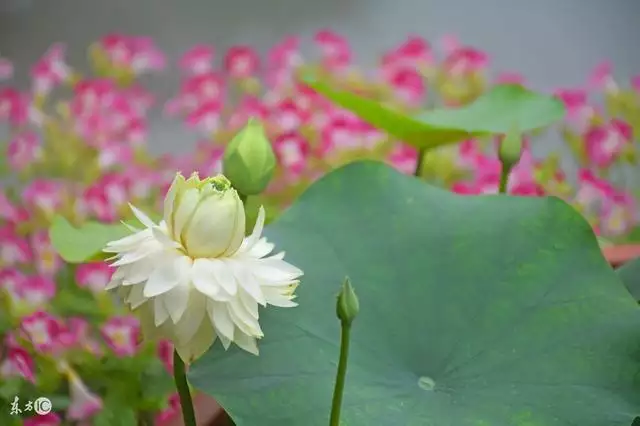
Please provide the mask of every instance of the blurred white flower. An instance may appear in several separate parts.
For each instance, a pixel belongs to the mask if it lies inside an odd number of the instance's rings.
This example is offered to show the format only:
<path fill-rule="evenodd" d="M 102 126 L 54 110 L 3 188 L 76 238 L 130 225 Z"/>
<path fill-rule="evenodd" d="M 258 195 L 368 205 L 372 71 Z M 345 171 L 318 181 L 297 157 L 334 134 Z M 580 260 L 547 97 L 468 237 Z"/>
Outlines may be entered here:
<path fill-rule="evenodd" d="M 115 254 L 112 265 L 117 268 L 106 290 L 115 290 L 129 308 L 140 313 L 143 332 L 146 338 L 171 340 L 183 361 L 190 362 L 199 357 L 219 338 L 225 349 L 233 342 L 242 349 L 258 355 L 256 340 L 264 336 L 259 323 L 259 306 L 294 307 L 294 292 L 302 271 L 283 260 L 284 253 L 271 254 L 275 246 L 261 236 L 264 223 L 264 210 L 261 206 L 253 233 L 245 238 L 245 216 L 244 207 L 237 193 L 223 175 L 202 180 L 195 174 L 186 180 L 178 173 L 165 199 L 163 220 L 157 225 L 141 211 L 131 206 L 136 217 L 146 227 L 142 230 L 131 228 L 133 235 L 108 243 L 104 251 Z"/>

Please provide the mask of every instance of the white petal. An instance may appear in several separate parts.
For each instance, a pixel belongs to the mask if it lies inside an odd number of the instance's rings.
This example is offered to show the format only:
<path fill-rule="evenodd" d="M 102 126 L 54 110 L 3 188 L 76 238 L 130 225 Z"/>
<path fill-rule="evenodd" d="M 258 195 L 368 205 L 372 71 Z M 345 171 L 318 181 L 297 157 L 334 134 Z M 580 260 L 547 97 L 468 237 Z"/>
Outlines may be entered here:
<path fill-rule="evenodd" d="M 140 284 L 148 280 L 154 269 L 154 256 L 141 259 L 134 263 L 120 267 L 118 271 L 122 271 L 124 285 Z"/>
<path fill-rule="evenodd" d="M 140 325 L 144 339 L 149 340 L 154 340 L 159 338 L 161 332 L 155 323 L 157 321 L 157 317 L 154 312 L 154 307 L 155 301 L 152 300 L 144 304 L 135 311 L 140 321 Z"/>
<path fill-rule="evenodd" d="M 173 240 L 168 235 L 164 233 L 162 229 L 159 227 L 154 226 L 152 229 L 153 236 L 162 246 L 168 249 L 179 248 L 181 244 Z"/>
<path fill-rule="evenodd" d="M 233 259 L 224 259 L 225 264 L 229 266 L 236 278 L 236 282 L 252 297 L 260 304 L 264 306 L 266 302 L 264 295 L 261 290 L 259 282 L 249 269 L 252 264 Z"/>
<path fill-rule="evenodd" d="M 238 286 L 237 282 L 232 270 L 229 267 L 223 260 L 219 259 L 208 259 L 213 267 L 213 271 L 217 282 L 224 291 L 233 297 L 237 294 Z"/>
<path fill-rule="evenodd" d="M 256 222 L 253 230 L 250 236 L 246 238 L 246 250 L 251 250 L 254 246 L 260 239 L 263 229 L 265 217 L 265 211 L 263 206 L 260 206 Z"/>
<path fill-rule="evenodd" d="M 228 350 L 231 344 L 232 340 L 225 337 L 221 335 L 218 335 L 219 338 L 225 350 Z"/>
<path fill-rule="evenodd" d="M 134 285 L 134 286 L 127 287 L 131 289 L 131 290 L 125 300 L 125 302 L 129 304 L 131 309 L 135 310 L 136 309 L 148 300 L 148 299 L 144 297 L 143 293 L 144 285 Z"/>
<path fill-rule="evenodd" d="M 257 320 L 259 317 L 259 313 L 258 304 L 255 299 L 251 296 L 244 290 L 240 289 L 238 293 L 241 302 L 247 311 L 251 316 Z"/>
<path fill-rule="evenodd" d="M 227 304 L 218 302 L 209 299 L 207 305 L 207 310 L 210 319 L 220 338 L 224 337 L 226 340 L 233 340 L 235 326 L 228 312 Z"/>
<path fill-rule="evenodd" d="M 148 280 L 145 285 L 144 292 L 144 297 L 154 297 L 167 292 L 176 287 L 189 271 L 191 264 L 191 259 L 185 256 L 174 257 L 172 256 L 167 256 L 166 259 L 159 259 L 159 263 L 156 265 L 156 269 L 152 272 Z"/>
<path fill-rule="evenodd" d="M 174 240 L 179 241 L 184 227 L 194 212 L 199 202 L 199 190 L 192 188 L 185 191 L 180 198 L 176 211 L 174 211 L 174 222 L 172 232 L 172 236 Z"/>
<path fill-rule="evenodd" d="M 163 248 L 157 241 L 153 240 L 154 241 L 147 241 L 139 245 L 133 250 L 124 252 L 120 255 L 118 260 L 112 263 L 111 266 L 120 266 L 130 264 L 138 261 L 146 257 L 149 257 L 158 253 Z"/>
<path fill-rule="evenodd" d="M 262 336 L 263 334 L 258 321 L 249 313 L 239 299 L 240 298 L 233 298 L 228 304 L 228 310 L 230 317 L 236 326 L 243 332 L 248 335 L 257 336 Z"/>
<path fill-rule="evenodd" d="M 228 191 L 223 194 L 215 193 L 202 198 L 182 234 L 182 241 L 189 256 L 213 258 L 235 253 L 240 246 L 244 238 L 245 226 L 245 215 L 242 203 L 234 191 Z"/>
<path fill-rule="evenodd" d="M 212 346 L 216 339 L 216 335 L 211 324 L 207 321 L 202 321 L 199 328 L 193 338 L 187 344 L 183 345 L 180 344 L 175 346 L 175 348 L 181 358 L 185 363 L 189 364 L 201 356 Z"/>
<path fill-rule="evenodd" d="M 274 244 L 268 242 L 266 238 L 262 238 L 254 244 L 251 248 L 247 254 L 251 257 L 257 258 L 261 258 L 267 255 L 272 252 L 275 246 Z"/>
<path fill-rule="evenodd" d="M 144 213 L 131 204 L 129 204 L 129 206 L 137 219 L 144 225 L 148 228 L 151 228 L 155 226 L 155 223 Z"/>
<path fill-rule="evenodd" d="M 255 338 L 236 331 L 234 338 L 234 342 L 237 346 L 246 351 L 255 355 L 259 355 L 259 351 L 257 346 L 257 342 Z"/>
<path fill-rule="evenodd" d="M 169 316 L 169 312 L 166 308 L 163 302 L 160 298 L 155 298 L 157 299 L 152 299 L 153 306 L 153 310 L 154 324 L 157 327 L 164 323 L 168 320 Z"/>
<path fill-rule="evenodd" d="M 172 229 L 173 224 L 172 219 L 174 212 L 174 203 L 178 190 L 178 186 L 182 183 L 179 181 L 184 181 L 184 177 L 181 175 L 176 175 L 165 197 L 163 207 L 163 218 L 167 223 L 169 234 L 173 236 Z"/>
<path fill-rule="evenodd" d="M 108 243 L 102 252 L 111 253 L 117 253 L 122 252 L 129 251 L 134 249 L 146 241 L 152 239 L 152 234 L 149 228 L 139 232 Z"/>
<path fill-rule="evenodd" d="M 180 285 L 175 286 L 172 290 L 160 296 L 174 324 L 178 323 L 181 319 L 189 306 L 189 300 L 191 291 L 191 287 L 188 281 L 181 281 Z"/>
<path fill-rule="evenodd" d="M 292 301 L 292 296 L 284 295 L 280 289 L 276 287 L 263 287 L 263 291 L 267 300 L 267 304 L 274 306 L 287 308 L 288 307 L 294 307 L 298 305 L 297 303 Z"/>
<path fill-rule="evenodd" d="M 204 320 L 206 321 L 207 299 L 202 297 L 198 292 L 191 290 L 189 296 L 188 307 L 180 319 L 175 325 L 175 330 L 176 336 L 181 344 L 186 344 L 192 339 L 200 327 L 200 323 Z"/>
<path fill-rule="evenodd" d="M 269 285 L 269 283 L 279 283 L 292 281 L 304 274 L 300 269 L 282 260 L 271 257 L 266 259 L 254 260 L 251 265 L 251 269 L 256 276 L 262 280 L 266 281 L 265 285 Z"/>
<path fill-rule="evenodd" d="M 123 282 L 122 279 L 112 277 L 111 281 L 106 285 L 105 290 L 109 291 L 121 286 L 122 282 Z"/>
<path fill-rule="evenodd" d="M 221 288 L 216 278 L 216 263 L 209 259 L 201 258 L 195 260 L 191 271 L 192 275 L 192 281 L 196 289 L 203 294 L 211 298 L 216 299 L 221 290 Z"/>

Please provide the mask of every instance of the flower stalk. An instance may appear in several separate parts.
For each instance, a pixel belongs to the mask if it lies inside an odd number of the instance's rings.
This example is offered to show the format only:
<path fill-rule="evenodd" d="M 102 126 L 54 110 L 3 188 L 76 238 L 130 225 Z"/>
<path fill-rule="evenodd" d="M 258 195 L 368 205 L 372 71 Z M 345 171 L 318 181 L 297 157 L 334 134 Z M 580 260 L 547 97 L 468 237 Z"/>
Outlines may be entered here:
<path fill-rule="evenodd" d="M 179 356 L 177 351 L 174 351 L 173 360 L 173 371 L 176 388 L 179 395 L 180 402 L 183 420 L 185 426 L 196 426 L 196 419 L 191 395 L 186 376 L 186 370 L 185 365 L 181 357 Z"/>
<path fill-rule="evenodd" d="M 330 426 L 340 426 L 341 409 L 345 385 L 350 345 L 351 327 L 352 323 L 359 311 L 359 301 L 348 278 L 346 278 L 343 284 L 341 292 L 338 296 L 336 313 L 341 323 L 341 334 L 340 351 L 338 367 L 332 402 L 330 418 Z"/>

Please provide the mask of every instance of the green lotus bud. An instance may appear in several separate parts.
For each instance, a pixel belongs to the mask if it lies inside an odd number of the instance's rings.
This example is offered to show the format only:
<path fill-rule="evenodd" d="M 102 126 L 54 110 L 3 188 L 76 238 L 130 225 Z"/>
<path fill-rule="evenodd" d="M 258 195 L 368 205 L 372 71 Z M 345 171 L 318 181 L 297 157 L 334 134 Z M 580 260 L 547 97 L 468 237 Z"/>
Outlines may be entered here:
<path fill-rule="evenodd" d="M 258 120 L 250 119 L 246 125 L 232 140 L 225 149 L 223 160 L 223 173 L 230 180 L 232 184 L 241 194 L 246 196 L 259 194 L 266 188 L 273 175 L 276 165 L 276 158 L 270 142 L 267 138 L 262 125 Z"/>
<path fill-rule="evenodd" d="M 514 126 L 510 132 L 506 134 L 502 142 L 499 147 L 498 156 L 503 166 L 503 169 L 508 172 L 520 161 L 522 148 L 522 137 L 520 131 Z"/>
<path fill-rule="evenodd" d="M 336 310 L 338 318 L 343 322 L 350 323 L 352 322 L 359 312 L 359 301 L 348 277 L 344 281 L 340 292 L 337 299 L 337 306 Z"/>

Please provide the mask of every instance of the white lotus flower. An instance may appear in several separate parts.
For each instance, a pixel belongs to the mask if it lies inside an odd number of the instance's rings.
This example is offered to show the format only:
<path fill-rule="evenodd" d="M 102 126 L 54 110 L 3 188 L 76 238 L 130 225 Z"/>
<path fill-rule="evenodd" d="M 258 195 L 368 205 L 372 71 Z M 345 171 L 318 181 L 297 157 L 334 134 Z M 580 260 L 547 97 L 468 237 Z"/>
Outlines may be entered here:
<path fill-rule="evenodd" d="M 196 173 L 186 180 L 181 174 L 177 174 L 165 199 L 163 221 L 156 225 L 149 217 L 132 205 L 132 210 L 145 229 L 131 228 L 133 234 L 108 244 L 103 251 L 114 254 L 112 266 L 117 268 L 106 290 L 116 290 L 128 307 L 140 313 L 143 332 L 146 338 L 164 338 L 172 340 L 183 361 L 190 362 L 203 354 L 218 337 L 226 350 L 232 342 L 243 349 L 258 355 L 256 340 L 264 336 L 259 321 L 259 306 L 295 307 L 294 292 L 302 271 L 283 260 L 284 253 L 270 254 L 275 246 L 261 237 L 264 221 L 264 210 L 261 206 L 253 233 L 245 238 L 245 214 L 243 205 L 237 193 L 224 176 L 200 180 Z"/>

